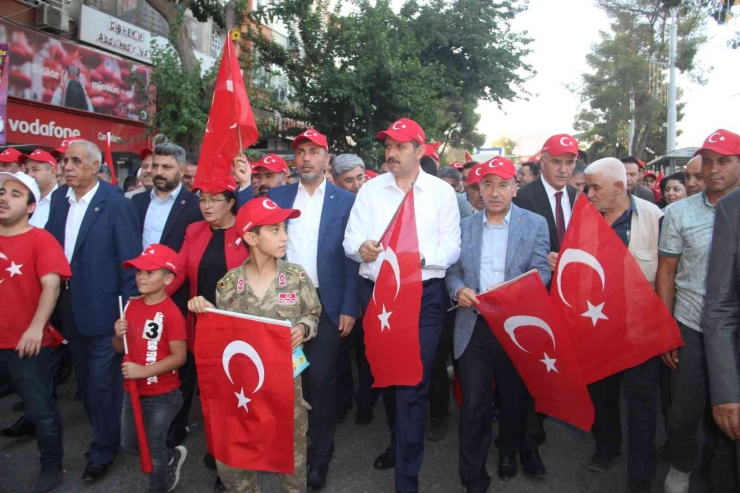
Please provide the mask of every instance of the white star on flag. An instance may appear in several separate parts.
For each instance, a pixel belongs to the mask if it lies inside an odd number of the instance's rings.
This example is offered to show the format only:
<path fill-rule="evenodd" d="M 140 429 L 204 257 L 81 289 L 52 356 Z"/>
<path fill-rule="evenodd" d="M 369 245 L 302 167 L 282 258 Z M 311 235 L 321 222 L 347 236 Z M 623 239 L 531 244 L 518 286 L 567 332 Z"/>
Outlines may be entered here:
<path fill-rule="evenodd" d="M 603 310 L 605 302 L 595 306 L 591 302 L 587 300 L 588 307 L 588 311 L 582 314 L 583 317 L 591 318 L 593 326 L 595 327 L 598 320 L 602 319 L 605 320 L 609 320 L 608 317 L 603 314 Z"/>
<path fill-rule="evenodd" d="M 252 401 L 244 395 L 244 391 L 242 387 L 239 393 L 235 393 L 235 394 L 239 401 L 237 407 L 242 407 L 246 410 L 245 411 L 249 412 L 247 404 Z"/>
<path fill-rule="evenodd" d="M 11 262 L 11 267 L 7 268 L 6 271 L 10 272 L 10 277 L 12 277 L 17 274 L 22 276 L 21 267 L 23 267 L 23 264 L 16 264 L 15 262 Z"/>
<path fill-rule="evenodd" d="M 544 354 L 544 359 L 540 360 L 540 361 L 546 365 L 547 372 L 549 373 L 552 371 L 556 371 L 554 372 L 559 373 L 556 367 L 555 368 L 556 359 L 553 359 L 549 357 L 546 353 L 542 353 Z"/>
<path fill-rule="evenodd" d="M 385 307 L 383 304 L 383 313 L 377 315 L 381 323 L 381 333 L 387 327 L 389 331 L 390 329 L 389 318 L 392 314 L 394 312 L 387 312 Z"/>
<path fill-rule="evenodd" d="M 725 139 L 724 135 L 723 137 L 722 135 L 720 138 L 720 141 L 724 141 Z"/>

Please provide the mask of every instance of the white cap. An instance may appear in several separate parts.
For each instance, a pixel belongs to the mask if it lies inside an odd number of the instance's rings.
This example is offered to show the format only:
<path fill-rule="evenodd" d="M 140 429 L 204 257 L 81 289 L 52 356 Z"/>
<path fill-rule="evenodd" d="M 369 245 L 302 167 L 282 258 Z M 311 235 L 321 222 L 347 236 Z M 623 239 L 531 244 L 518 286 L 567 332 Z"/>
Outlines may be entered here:
<path fill-rule="evenodd" d="M 34 197 L 37 205 L 40 202 L 41 196 L 40 190 L 35 180 L 25 173 L 19 171 L 18 173 L 0 172 L 0 187 L 2 187 L 6 181 L 11 180 L 21 181 L 30 191 Z"/>

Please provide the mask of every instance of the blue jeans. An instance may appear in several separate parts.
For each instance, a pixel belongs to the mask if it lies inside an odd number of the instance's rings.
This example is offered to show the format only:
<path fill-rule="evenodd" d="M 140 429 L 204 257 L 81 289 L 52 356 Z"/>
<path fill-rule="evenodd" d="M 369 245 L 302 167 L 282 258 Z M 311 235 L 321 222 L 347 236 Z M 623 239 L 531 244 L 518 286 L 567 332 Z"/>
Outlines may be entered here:
<path fill-rule="evenodd" d="M 42 467 L 61 467 L 63 454 L 62 421 L 56 402 L 53 397 L 53 377 L 50 364 L 50 347 L 43 347 L 39 355 L 35 357 L 20 359 L 16 351 L 11 349 L 0 349 L 0 375 L 10 383 L 24 402 L 25 416 L 35 425 L 38 449 L 41 455 L 40 460 Z"/>
<path fill-rule="evenodd" d="M 151 396 L 141 396 L 140 398 L 147 438 L 153 466 L 153 471 L 150 475 L 149 493 L 159 493 L 166 492 L 169 480 L 168 471 L 168 464 L 173 455 L 173 451 L 166 446 L 169 428 L 175 416 L 182 406 L 183 400 L 180 389 L 176 389 L 168 393 Z M 124 392 L 124 396 L 121 423 L 121 446 L 130 453 L 138 454 L 138 443 L 130 396 L 128 392 Z"/>

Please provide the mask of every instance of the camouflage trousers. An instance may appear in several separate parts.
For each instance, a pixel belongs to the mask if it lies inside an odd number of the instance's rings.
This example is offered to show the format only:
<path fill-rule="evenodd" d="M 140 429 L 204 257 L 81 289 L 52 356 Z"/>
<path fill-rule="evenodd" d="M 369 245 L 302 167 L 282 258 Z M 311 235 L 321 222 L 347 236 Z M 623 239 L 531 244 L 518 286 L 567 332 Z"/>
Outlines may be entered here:
<path fill-rule="evenodd" d="M 302 381 L 300 376 L 294 380 L 294 475 L 280 474 L 281 493 L 303 493 L 306 489 L 307 467 L 306 463 L 307 455 L 308 405 L 303 398 Z M 258 478 L 258 471 L 234 468 L 217 461 L 218 472 L 224 485 L 228 488 L 229 493 L 261 493 Z"/>

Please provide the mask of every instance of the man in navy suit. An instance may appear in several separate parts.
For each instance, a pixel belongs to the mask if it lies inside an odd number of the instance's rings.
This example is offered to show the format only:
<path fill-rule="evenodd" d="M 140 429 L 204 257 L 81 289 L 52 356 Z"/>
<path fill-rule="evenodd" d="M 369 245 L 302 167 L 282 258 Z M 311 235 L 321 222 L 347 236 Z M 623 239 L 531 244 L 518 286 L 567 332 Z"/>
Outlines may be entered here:
<path fill-rule="evenodd" d="M 324 177 L 323 171 L 329 160 L 327 139 L 313 128 L 296 137 L 293 143 L 295 162 L 300 174 L 300 183 L 270 189 L 268 194 L 280 207 L 299 209 L 302 217 L 288 221 L 288 235 L 287 260 L 303 266 L 316 287 L 322 304 L 322 309 L 317 337 L 305 344 L 305 351 L 310 364 L 305 374 L 307 385 L 303 386 L 306 399 L 312 407 L 309 415 L 308 484 L 309 489 L 320 489 L 325 486 L 328 467 L 333 455 L 333 443 L 336 420 L 336 381 L 335 368 L 340 340 L 351 332 L 359 313 L 359 302 L 357 296 L 357 280 L 359 265 L 345 256 L 343 247 L 344 233 L 355 198 L 353 194 L 331 184 Z"/>
<path fill-rule="evenodd" d="M 124 269 L 121 263 L 139 255 L 142 250 L 140 225 L 133 203 L 120 194 L 114 186 L 98 180 L 97 175 L 102 159 L 100 149 L 92 142 L 80 140 L 72 142 L 66 149 L 63 160 L 66 184 L 53 193 L 51 204 L 51 211 L 46 228 L 62 246 L 72 269 L 73 278 L 63 283 L 59 299 L 59 308 L 63 332 L 68 341 L 73 357 L 78 387 L 88 418 L 93 428 L 93 440 L 89 450 L 89 461 L 81 479 L 92 481 L 104 476 L 115 457 L 119 446 L 122 400 L 121 356 L 116 353 L 111 344 L 114 323 L 119 317 L 118 297 L 125 299 L 138 293 L 135 284 L 134 271 Z"/>
<path fill-rule="evenodd" d="M 154 187 L 151 192 L 136 194 L 131 198 L 136 208 L 142 228 L 142 245 L 144 249 L 151 244 L 163 244 L 179 252 L 183 244 L 187 227 L 191 224 L 203 219 L 198 202 L 198 197 L 186 189 L 181 182 L 186 163 L 186 151 L 181 147 L 170 142 L 156 145 L 153 151 L 152 176 Z M 168 440 L 168 447 L 173 448 L 181 444 L 186 436 L 187 420 L 197 379 L 193 354 L 188 351 L 188 359 L 179 371 L 183 396 L 183 406 L 171 424 Z M 186 316 L 189 290 L 188 281 L 171 297 Z"/>
<path fill-rule="evenodd" d="M 513 279 L 535 268 L 546 285 L 552 277 L 548 262 L 549 245 L 546 219 L 513 205 L 512 200 L 516 193 L 516 171 L 514 163 L 500 156 L 473 167 L 470 174 L 478 177 L 485 208 L 462 221 L 462 256 L 447 272 L 446 283 L 448 291 L 458 304 L 454 333 L 454 350 L 463 397 L 459 433 L 459 475 L 468 493 L 483 493 L 489 490 L 491 480 L 485 466 L 492 439 L 491 421 L 493 412 L 491 383 L 495 377 L 501 401 L 498 436 L 496 442 L 499 452 L 498 475 L 505 481 L 513 479 L 517 473 L 515 454 L 520 454 L 526 474 L 541 476 L 535 444 L 524 442 L 529 394 L 519 373 L 483 318 L 474 307 L 478 302 L 477 295 L 500 283 Z"/>

